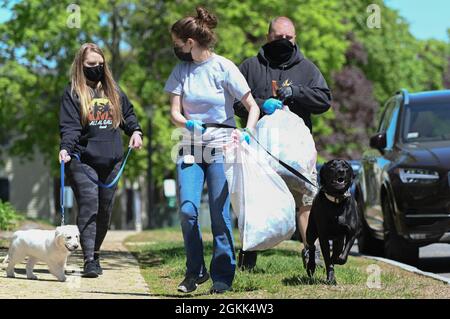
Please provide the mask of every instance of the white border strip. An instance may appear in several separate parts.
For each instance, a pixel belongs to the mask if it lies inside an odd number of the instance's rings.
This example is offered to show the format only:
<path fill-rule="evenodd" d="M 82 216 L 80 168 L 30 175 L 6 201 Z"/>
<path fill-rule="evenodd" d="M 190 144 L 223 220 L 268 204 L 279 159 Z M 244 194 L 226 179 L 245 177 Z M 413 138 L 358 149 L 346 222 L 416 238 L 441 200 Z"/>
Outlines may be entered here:
<path fill-rule="evenodd" d="M 432 278 L 441 281 L 450 285 L 450 278 L 445 277 L 434 273 L 422 271 L 416 267 L 399 262 L 384 258 L 360 254 L 357 254 L 360 256 L 364 258 L 371 259 L 383 262 L 400 268 L 404 270 L 424 276 Z"/>

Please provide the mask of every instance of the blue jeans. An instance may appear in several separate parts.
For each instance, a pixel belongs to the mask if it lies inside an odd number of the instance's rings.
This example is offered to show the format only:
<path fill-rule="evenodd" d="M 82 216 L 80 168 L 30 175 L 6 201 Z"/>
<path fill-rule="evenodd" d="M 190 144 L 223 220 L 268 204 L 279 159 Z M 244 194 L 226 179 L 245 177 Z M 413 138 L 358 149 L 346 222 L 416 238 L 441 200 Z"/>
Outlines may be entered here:
<path fill-rule="evenodd" d="M 202 237 L 198 217 L 203 187 L 205 179 L 207 183 L 213 240 L 213 254 L 210 267 L 210 274 L 213 282 L 222 282 L 230 286 L 234 278 L 236 264 L 230 212 L 230 201 L 223 163 L 223 154 L 217 154 L 209 164 L 202 157 L 193 164 L 184 163 L 182 155 L 177 161 L 177 182 L 179 199 L 181 224 L 186 255 L 186 275 L 195 277 L 203 275 L 206 271 L 204 259 Z"/>

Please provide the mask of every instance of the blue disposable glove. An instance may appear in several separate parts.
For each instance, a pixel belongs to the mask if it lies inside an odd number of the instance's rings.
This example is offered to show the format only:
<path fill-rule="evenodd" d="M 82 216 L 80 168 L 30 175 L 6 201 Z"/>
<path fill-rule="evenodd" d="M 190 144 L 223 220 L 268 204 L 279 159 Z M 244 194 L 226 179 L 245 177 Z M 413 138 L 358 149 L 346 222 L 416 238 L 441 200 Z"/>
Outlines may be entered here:
<path fill-rule="evenodd" d="M 241 142 L 244 141 L 248 144 L 250 144 L 250 137 L 249 133 L 244 130 L 245 131 L 241 132 L 240 142 L 241 140 Z"/>
<path fill-rule="evenodd" d="M 264 102 L 262 106 L 262 110 L 267 114 L 269 115 L 275 112 L 276 109 L 282 109 L 283 105 L 282 101 L 273 98 L 269 98 Z"/>
<path fill-rule="evenodd" d="M 203 122 L 199 120 L 188 120 L 185 125 L 188 130 L 192 132 L 199 132 L 202 134 L 205 130 L 206 129 L 202 126 L 203 124 Z"/>

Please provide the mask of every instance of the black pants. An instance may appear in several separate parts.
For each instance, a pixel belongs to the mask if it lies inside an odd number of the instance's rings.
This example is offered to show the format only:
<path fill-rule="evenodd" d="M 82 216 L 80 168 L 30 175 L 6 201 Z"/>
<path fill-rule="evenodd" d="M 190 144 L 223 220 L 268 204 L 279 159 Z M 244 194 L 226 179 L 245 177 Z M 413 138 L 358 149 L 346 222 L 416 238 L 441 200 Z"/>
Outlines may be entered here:
<path fill-rule="evenodd" d="M 115 192 L 117 187 L 117 184 L 110 188 L 103 188 L 98 186 L 87 177 L 81 167 L 82 164 L 85 171 L 96 180 L 100 180 L 104 184 L 110 183 L 116 176 L 120 168 L 121 162 L 112 167 L 94 168 L 73 158 L 69 163 L 67 172 L 67 176 L 70 184 L 72 186 L 79 210 L 77 217 L 77 223 L 80 233 L 80 241 L 82 248 L 85 261 L 91 260 L 99 258 L 99 251 L 105 237 L 110 224 Z"/>

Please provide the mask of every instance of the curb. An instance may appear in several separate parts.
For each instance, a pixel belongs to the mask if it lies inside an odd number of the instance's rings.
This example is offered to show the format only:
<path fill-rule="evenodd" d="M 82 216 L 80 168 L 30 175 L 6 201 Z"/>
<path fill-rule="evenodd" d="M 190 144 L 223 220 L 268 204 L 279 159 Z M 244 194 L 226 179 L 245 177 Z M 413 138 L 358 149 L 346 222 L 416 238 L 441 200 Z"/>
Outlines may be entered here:
<path fill-rule="evenodd" d="M 427 277 L 433 278 L 433 279 L 441 281 L 449 285 L 450 285 L 450 278 L 435 274 L 436 273 L 426 272 L 421 270 L 416 267 L 406 264 L 388 259 L 385 258 L 366 255 L 360 254 L 354 254 L 357 256 L 382 262 L 398 267 L 406 271 Z"/>

